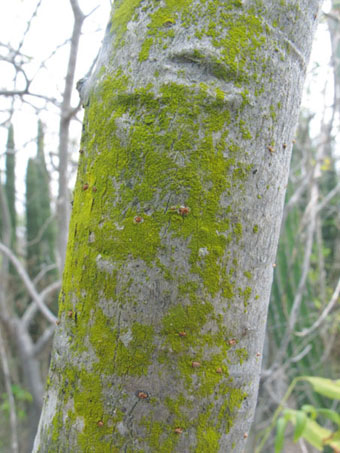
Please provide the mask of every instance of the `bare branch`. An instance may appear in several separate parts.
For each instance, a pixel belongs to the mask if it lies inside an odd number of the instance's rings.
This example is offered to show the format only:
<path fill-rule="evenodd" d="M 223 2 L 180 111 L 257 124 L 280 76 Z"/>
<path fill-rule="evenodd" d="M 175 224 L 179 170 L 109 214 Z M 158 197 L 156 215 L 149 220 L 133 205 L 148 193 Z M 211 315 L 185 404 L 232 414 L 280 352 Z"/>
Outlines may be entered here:
<path fill-rule="evenodd" d="M 35 304 L 30 304 L 27 308 L 22 317 L 21 321 L 23 325 L 27 328 L 32 320 L 34 315 L 38 310 L 38 306 Z M 58 280 L 47 287 L 41 292 L 39 296 L 43 302 L 49 294 L 53 293 L 55 291 L 59 290 L 61 286 L 61 281 Z"/>
<path fill-rule="evenodd" d="M 33 281 L 33 282 L 36 286 L 38 282 L 49 272 L 57 268 L 57 265 L 53 263 L 54 264 L 46 265 L 45 265 L 35 277 Z"/>
<path fill-rule="evenodd" d="M 33 348 L 33 356 L 35 356 L 35 357 L 41 353 L 48 343 L 52 337 L 54 333 L 55 329 L 55 325 L 52 325 L 45 329 L 43 333 L 35 344 Z"/>
<path fill-rule="evenodd" d="M 34 93 L 29 92 L 28 89 L 24 89 L 26 90 L 0 90 L 0 96 L 8 97 L 21 96 L 19 97 L 27 96 L 36 97 L 34 98 L 42 99 L 48 102 L 50 102 L 57 106 L 59 106 L 59 104 L 56 98 L 51 98 L 45 95 Z"/>
<path fill-rule="evenodd" d="M 71 45 L 65 81 L 65 85 L 61 107 L 61 114 L 59 130 L 59 165 L 58 169 L 59 173 L 59 187 L 57 207 L 58 229 L 58 235 L 59 265 L 61 271 L 64 265 L 68 227 L 70 212 L 68 186 L 68 158 L 69 134 L 70 122 L 72 118 L 69 113 L 73 110 L 71 106 L 71 98 L 74 82 L 74 78 L 82 26 L 86 16 L 81 11 L 77 0 L 70 0 L 74 16 L 74 22 L 71 40 Z"/>
<path fill-rule="evenodd" d="M 25 88 L 25 90 L 0 90 L 0 95 L 3 96 L 9 97 L 18 96 L 22 96 L 29 93 L 28 92 Z"/>
<path fill-rule="evenodd" d="M 30 247 L 40 242 L 41 239 L 46 230 L 51 223 L 55 218 L 55 215 L 53 214 L 46 219 L 44 223 L 40 228 L 35 238 L 30 241 L 29 240 L 26 244 L 27 247 Z"/>
<path fill-rule="evenodd" d="M 42 0 L 39 0 L 39 1 L 31 17 L 28 21 L 27 24 L 26 29 L 24 32 L 23 36 L 15 53 L 17 54 L 15 55 L 19 55 L 25 39 L 29 31 L 33 20 L 37 15 L 37 14 L 42 2 Z"/>
<path fill-rule="evenodd" d="M 56 47 L 45 60 L 42 61 L 39 68 L 37 70 L 35 74 L 33 75 L 32 80 L 34 79 L 37 74 L 40 70 L 41 69 L 46 67 L 46 65 L 47 61 L 48 61 L 55 56 L 58 51 L 59 50 L 63 47 L 69 43 L 70 39 L 71 38 L 67 38 L 60 44 L 56 46 Z"/>
<path fill-rule="evenodd" d="M 98 5 L 92 9 L 89 13 L 85 15 L 85 18 L 87 18 L 91 16 L 98 8 L 99 10 L 100 5 Z"/>
<path fill-rule="evenodd" d="M 316 227 L 316 219 L 315 212 L 318 195 L 317 184 L 312 184 L 310 200 L 305 210 L 304 219 L 308 220 L 307 235 L 306 239 L 305 250 L 302 267 L 302 271 L 299 282 L 290 313 L 288 322 L 279 351 L 277 353 L 273 364 L 268 372 L 269 375 L 272 369 L 276 369 L 279 365 L 287 350 L 288 346 L 292 339 L 292 333 L 297 320 L 298 314 L 305 289 L 306 282 L 310 266 L 310 261 L 313 243 L 313 239 Z"/>
<path fill-rule="evenodd" d="M 25 89 L 21 91 L 28 91 L 28 89 L 30 85 L 30 81 L 27 76 L 25 70 L 24 72 L 23 65 L 20 63 L 19 65 L 15 60 L 15 56 L 10 57 L 12 58 L 2 56 L 1 60 L 12 65 L 15 69 L 16 73 L 15 78 L 20 73 L 22 74 L 25 80 L 26 87 L 25 88 Z"/>
<path fill-rule="evenodd" d="M 338 299 L 340 292 L 340 277 L 337 284 L 337 285 L 331 298 L 325 309 L 323 311 L 319 317 L 314 323 L 312 326 L 299 332 L 295 332 L 295 335 L 303 337 L 310 334 L 311 333 L 320 327 L 320 326 L 326 318 L 335 305 Z"/>
<path fill-rule="evenodd" d="M 296 363 L 300 361 L 311 351 L 312 347 L 311 343 L 310 345 L 309 343 L 306 347 L 295 356 L 289 359 L 288 363 Z"/>
<path fill-rule="evenodd" d="M 294 193 L 289 199 L 284 209 L 284 216 L 283 214 L 282 224 L 284 224 L 288 214 L 292 208 L 296 205 L 301 198 L 302 196 L 305 192 L 308 185 L 308 178 L 304 178 L 302 182 Z"/>
<path fill-rule="evenodd" d="M 79 20 L 83 21 L 86 17 L 81 10 L 79 4 L 77 0 L 70 0 L 70 2 L 73 12 L 74 16 L 76 21 Z"/>
<path fill-rule="evenodd" d="M 340 192 L 340 183 L 338 183 L 316 207 L 316 212 L 317 214 L 328 205 L 328 204 L 334 197 L 336 195 Z"/>
<path fill-rule="evenodd" d="M 48 309 L 44 303 L 42 298 L 37 292 L 33 284 L 26 271 L 21 263 L 9 248 L 2 243 L 0 243 L 0 250 L 4 255 L 8 257 L 16 269 L 17 272 L 24 284 L 33 301 L 38 307 L 41 312 L 50 323 L 55 323 L 57 319 L 53 313 Z"/>
<path fill-rule="evenodd" d="M 327 18 L 333 20 L 338 23 L 340 22 L 339 17 L 335 16 L 334 14 L 323 12 L 323 15 Z"/>
<path fill-rule="evenodd" d="M 304 257 L 303 262 L 302 268 L 302 272 L 299 283 L 298 287 L 290 314 L 289 321 L 285 337 L 286 340 L 282 343 L 284 344 L 288 341 L 289 333 L 291 333 L 295 325 L 303 294 L 305 289 L 305 285 L 309 270 L 310 266 L 310 259 L 312 251 L 313 241 L 316 226 L 315 221 L 315 212 L 316 194 L 312 193 L 311 197 L 311 201 L 307 207 L 305 212 L 311 211 L 309 215 L 309 224 L 307 230 L 307 234 Z"/>
<path fill-rule="evenodd" d="M 299 445 L 301 449 L 301 453 L 308 453 L 308 450 L 304 441 L 303 438 L 300 438 L 299 441 Z"/>

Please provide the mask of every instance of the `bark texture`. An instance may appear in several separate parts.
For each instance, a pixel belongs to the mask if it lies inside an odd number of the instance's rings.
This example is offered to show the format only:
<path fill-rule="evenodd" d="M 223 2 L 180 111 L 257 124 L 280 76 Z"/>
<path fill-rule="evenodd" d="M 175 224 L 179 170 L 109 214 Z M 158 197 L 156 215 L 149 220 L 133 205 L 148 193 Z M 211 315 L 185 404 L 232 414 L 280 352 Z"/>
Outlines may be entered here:
<path fill-rule="evenodd" d="M 268 303 L 291 151 L 302 87 L 320 0 L 283 1 L 143 0 L 116 1 L 96 73 L 81 89 L 86 111 L 59 315 L 46 397 L 34 452 L 242 452 L 255 410 Z"/>

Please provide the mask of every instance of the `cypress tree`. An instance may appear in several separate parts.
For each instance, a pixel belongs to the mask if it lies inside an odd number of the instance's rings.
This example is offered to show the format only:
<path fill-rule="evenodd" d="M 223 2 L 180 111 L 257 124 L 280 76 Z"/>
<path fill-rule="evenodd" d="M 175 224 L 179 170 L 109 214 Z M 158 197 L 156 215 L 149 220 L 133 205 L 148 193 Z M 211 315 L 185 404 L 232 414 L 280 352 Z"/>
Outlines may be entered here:
<path fill-rule="evenodd" d="M 53 220 L 51 218 L 51 212 L 49 188 L 49 178 L 44 155 L 44 135 L 42 123 L 39 120 L 38 125 L 37 148 L 37 154 L 35 158 L 29 160 L 27 168 L 26 181 L 26 214 L 27 236 L 27 262 L 29 271 L 32 276 L 36 275 L 41 269 L 43 265 L 54 263 L 55 228 Z"/>
<path fill-rule="evenodd" d="M 11 247 L 15 249 L 16 237 L 16 220 L 15 197 L 15 154 L 14 135 L 14 131 L 12 123 L 8 130 L 8 134 L 6 152 L 6 172 L 5 193 L 7 201 L 10 216 L 11 228 Z"/>
<path fill-rule="evenodd" d="M 26 176 L 26 221 L 27 251 L 27 266 L 30 276 L 34 276 L 38 272 L 39 266 L 39 242 L 34 243 L 33 241 L 38 237 L 39 231 L 39 201 L 38 196 L 39 186 L 39 182 L 37 178 L 37 167 L 36 160 L 31 158 L 28 162 Z"/>
<path fill-rule="evenodd" d="M 54 251 L 55 245 L 55 223 L 52 219 L 50 194 L 49 185 L 49 175 L 47 170 L 44 152 L 44 138 L 43 125 L 39 119 L 38 126 L 37 153 L 37 176 L 40 183 L 39 199 L 41 212 L 41 227 L 46 226 L 42 237 L 41 248 L 42 263 L 50 264 L 55 262 L 55 255 Z"/>

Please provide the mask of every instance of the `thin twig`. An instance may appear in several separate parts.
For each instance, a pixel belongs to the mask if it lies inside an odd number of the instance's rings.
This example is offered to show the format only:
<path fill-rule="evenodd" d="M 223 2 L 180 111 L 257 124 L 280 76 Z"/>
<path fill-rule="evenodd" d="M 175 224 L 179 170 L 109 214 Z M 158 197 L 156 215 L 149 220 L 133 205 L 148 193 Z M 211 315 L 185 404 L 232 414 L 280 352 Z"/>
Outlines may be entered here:
<path fill-rule="evenodd" d="M 53 264 L 46 265 L 42 268 L 38 274 L 34 277 L 34 278 L 33 282 L 36 286 L 42 278 L 49 272 L 53 270 L 57 269 L 57 265 L 55 263 L 51 263 Z"/>
<path fill-rule="evenodd" d="M 22 38 L 20 42 L 16 51 L 15 50 L 16 55 L 19 55 L 25 39 L 29 31 L 33 20 L 37 15 L 37 14 L 42 2 L 42 0 L 39 0 L 39 1 L 30 19 L 28 20 L 27 25 Z"/>
<path fill-rule="evenodd" d="M 317 214 L 328 205 L 328 204 L 334 197 L 336 195 L 340 192 L 340 183 L 338 183 L 316 207 L 316 212 Z"/>
<path fill-rule="evenodd" d="M 312 326 L 299 332 L 295 332 L 295 335 L 302 337 L 308 335 L 320 327 L 320 326 L 324 321 L 337 302 L 339 297 L 340 291 L 340 277 L 339 279 L 336 288 L 328 304 L 319 317 L 314 323 Z"/>

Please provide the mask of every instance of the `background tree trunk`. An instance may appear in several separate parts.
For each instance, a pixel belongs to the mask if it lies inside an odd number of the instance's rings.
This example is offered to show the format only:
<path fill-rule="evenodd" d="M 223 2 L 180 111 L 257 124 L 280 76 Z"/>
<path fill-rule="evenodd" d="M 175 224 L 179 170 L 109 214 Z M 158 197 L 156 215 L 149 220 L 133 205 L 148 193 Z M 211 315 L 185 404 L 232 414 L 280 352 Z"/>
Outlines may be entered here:
<path fill-rule="evenodd" d="M 82 90 L 86 113 L 62 292 L 60 299 L 60 322 L 57 329 L 46 397 L 34 451 L 154 452 L 243 452 L 256 402 L 267 309 L 289 165 L 291 148 L 303 82 L 320 1 L 212 1 L 188 0 L 181 2 L 129 1 L 116 1 L 96 72 Z"/>
<path fill-rule="evenodd" d="M 68 184 L 69 178 L 68 164 L 70 159 L 69 146 L 69 141 L 70 123 L 77 110 L 71 107 L 71 98 L 77 60 L 80 37 L 83 23 L 86 17 L 81 10 L 77 0 L 70 0 L 70 3 L 74 17 L 74 24 L 71 39 L 71 45 L 65 80 L 65 84 L 61 106 L 59 132 L 59 147 L 58 154 L 59 158 L 58 173 L 59 178 L 57 208 L 57 229 L 58 235 L 57 239 L 58 247 L 58 261 L 60 275 L 64 269 L 70 211 L 70 200 Z"/>

